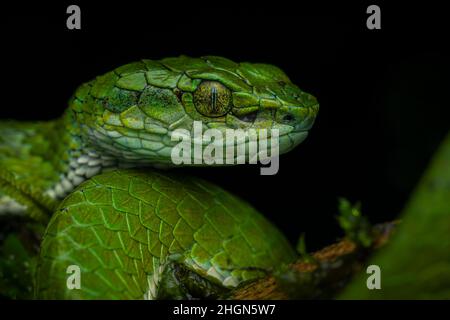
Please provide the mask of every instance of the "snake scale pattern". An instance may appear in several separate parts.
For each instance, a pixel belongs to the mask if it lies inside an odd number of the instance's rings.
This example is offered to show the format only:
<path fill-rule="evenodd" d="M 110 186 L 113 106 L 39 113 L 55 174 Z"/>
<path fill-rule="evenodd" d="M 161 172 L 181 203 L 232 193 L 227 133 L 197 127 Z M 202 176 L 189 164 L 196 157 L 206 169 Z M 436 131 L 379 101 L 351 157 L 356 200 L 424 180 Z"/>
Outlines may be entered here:
<path fill-rule="evenodd" d="M 0 122 L 0 215 L 5 216 L 22 216 L 47 226 L 42 238 L 34 286 L 36 298 L 45 299 L 152 299 L 215 298 L 245 282 L 259 277 L 295 260 L 296 253 L 281 233 L 249 204 L 219 187 L 198 178 L 168 169 L 175 167 L 170 155 L 177 142 L 170 138 L 175 130 L 181 129 L 193 138 L 192 148 L 206 143 L 196 140 L 193 131 L 194 121 L 201 121 L 203 130 L 214 128 L 224 133 L 227 129 L 242 130 L 278 129 L 279 133 L 279 150 L 281 154 L 289 151 L 304 140 L 313 124 L 319 108 L 316 98 L 298 89 L 280 69 L 272 65 L 253 63 L 237 63 L 224 58 L 211 56 L 198 58 L 180 57 L 158 60 L 143 60 L 122 66 L 80 86 L 70 100 L 68 108 L 60 118 L 52 121 L 21 122 L 4 120 Z M 67 268 L 72 265 L 80 266 L 81 274 L 81 288 L 71 290 L 67 285 Z M 52 103 L 44 93 L 37 105 L 43 107 Z M 233 156 L 238 154 L 239 143 L 233 142 Z M 247 153 L 249 140 L 244 140 Z"/>

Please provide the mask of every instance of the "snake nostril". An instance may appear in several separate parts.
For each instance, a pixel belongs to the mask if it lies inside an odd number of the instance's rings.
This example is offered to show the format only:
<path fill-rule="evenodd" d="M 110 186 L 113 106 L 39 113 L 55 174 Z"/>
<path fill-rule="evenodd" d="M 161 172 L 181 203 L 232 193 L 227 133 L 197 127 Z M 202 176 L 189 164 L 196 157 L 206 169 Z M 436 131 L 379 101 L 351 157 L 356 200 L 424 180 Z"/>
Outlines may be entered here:
<path fill-rule="evenodd" d="M 282 119 L 283 123 L 290 123 L 296 118 L 291 114 L 287 114 L 283 116 Z"/>

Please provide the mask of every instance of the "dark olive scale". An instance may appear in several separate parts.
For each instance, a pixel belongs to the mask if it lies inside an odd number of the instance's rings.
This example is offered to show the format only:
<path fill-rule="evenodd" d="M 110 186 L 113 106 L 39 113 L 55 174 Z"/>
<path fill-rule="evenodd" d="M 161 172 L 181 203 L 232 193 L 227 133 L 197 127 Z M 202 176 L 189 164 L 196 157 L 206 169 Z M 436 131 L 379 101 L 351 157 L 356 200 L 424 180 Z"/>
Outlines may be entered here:
<path fill-rule="evenodd" d="M 103 100 L 103 104 L 105 108 L 114 113 L 119 113 L 138 103 L 140 94 L 139 92 L 121 89 L 115 87 L 111 90 L 111 94 Z"/>

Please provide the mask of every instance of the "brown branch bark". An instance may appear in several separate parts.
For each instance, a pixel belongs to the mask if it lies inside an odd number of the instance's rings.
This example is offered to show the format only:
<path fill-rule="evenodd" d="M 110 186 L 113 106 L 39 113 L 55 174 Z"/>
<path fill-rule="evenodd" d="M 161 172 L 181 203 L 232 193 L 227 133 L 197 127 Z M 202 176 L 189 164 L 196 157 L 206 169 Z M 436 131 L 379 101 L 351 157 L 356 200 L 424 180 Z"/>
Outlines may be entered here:
<path fill-rule="evenodd" d="M 354 241 L 345 238 L 310 255 L 312 259 L 300 259 L 278 274 L 273 274 L 244 285 L 232 291 L 228 298 L 231 299 L 246 300 L 253 299 L 275 300 L 286 299 L 318 299 L 331 298 L 348 283 L 352 276 L 362 269 L 369 256 L 388 241 L 392 234 L 397 222 L 390 222 L 378 225 L 372 227 L 372 244 L 369 248 L 365 248 Z"/>

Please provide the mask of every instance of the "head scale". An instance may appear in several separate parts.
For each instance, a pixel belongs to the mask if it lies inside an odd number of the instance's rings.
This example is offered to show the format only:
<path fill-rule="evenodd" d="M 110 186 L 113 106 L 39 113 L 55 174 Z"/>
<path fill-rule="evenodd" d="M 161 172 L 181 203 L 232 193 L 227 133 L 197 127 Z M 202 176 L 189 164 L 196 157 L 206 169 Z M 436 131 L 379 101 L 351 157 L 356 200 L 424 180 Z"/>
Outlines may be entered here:
<path fill-rule="evenodd" d="M 159 61 L 145 60 L 125 65 L 101 76 L 79 87 L 71 101 L 70 109 L 80 130 L 79 135 L 85 144 L 126 160 L 147 163 L 171 164 L 171 149 L 177 142 L 171 140 L 171 133 L 177 129 L 187 129 L 192 135 L 194 121 L 201 121 L 204 129 L 213 128 L 223 131 L 227 129 L 240 129 L 246 131 L 250 129 L 278 129 L 280 136 L 280 153 L 287 152 L 304 140 L 315 119 L 319 108 L 316 98 L 302 91 L 277 67 L 265 64 L 237 63 L 224 58 L 211 56 L 199 58 L 182 57 L 168 58 Z"/>

